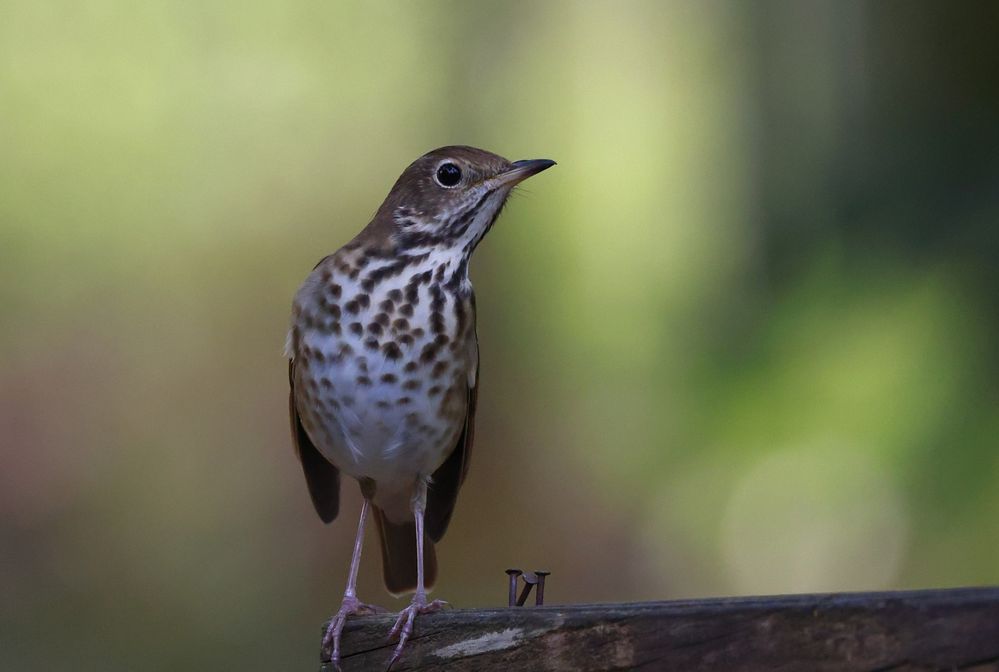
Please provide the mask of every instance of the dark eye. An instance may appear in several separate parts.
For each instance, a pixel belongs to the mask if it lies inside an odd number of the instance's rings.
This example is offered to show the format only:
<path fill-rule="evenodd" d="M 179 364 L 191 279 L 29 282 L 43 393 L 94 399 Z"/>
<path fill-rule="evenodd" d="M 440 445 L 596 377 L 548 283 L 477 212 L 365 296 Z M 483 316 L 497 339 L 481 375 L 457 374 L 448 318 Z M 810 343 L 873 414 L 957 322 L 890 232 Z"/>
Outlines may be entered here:
<path fill-rule="evenodd" d="M 437 170 L 436 176 L 439 183 L 445 187 L 452 187 L 458 184 L 462 177 L 461 170 L 454 164 L 449 162 L 441 165 Z"/>

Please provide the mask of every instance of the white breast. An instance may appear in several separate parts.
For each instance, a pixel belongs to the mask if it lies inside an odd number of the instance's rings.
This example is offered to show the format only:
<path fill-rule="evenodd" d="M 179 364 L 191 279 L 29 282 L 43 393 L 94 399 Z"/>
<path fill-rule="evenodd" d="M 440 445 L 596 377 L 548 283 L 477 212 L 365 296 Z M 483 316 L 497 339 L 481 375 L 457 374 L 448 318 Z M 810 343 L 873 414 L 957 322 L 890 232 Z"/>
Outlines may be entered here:
<path fill-rule="evenodd" d="M 462 350 L 457 357 L 451 348 L 441 347 L 432 361 L 421 361 L 421 354 L 436 338 L 431 328 L 432 293 L 426 283 L 418 287 L 418 300 L 409 314 L 404 290 L 413 274 L 427 269 L 409 269 L 399 277 L 387 279 L 368 293 L 357 282 L 337 273 L 332 280 L 342 288 L 334 311 L 315 315 L 299 333 L 296 349 L 296 394 L 300 416 L 318 450 L 343 472 L 356 478 L 372 478 L 379 486 L 397 483 L 409 488 L 416 478 L 428 478 L 452 451 L 464 423 L 455 419 L 457 409 L 464 416 L 464 388 L 474 372 L 470 371 L 468 354 Z M 458 336 L 452 297 L 445 293 L 444 320 L 445 334 L 451 341 Z M 297 299 L 306 313 L 310 304 L 320 305 L 315 293 L 327 288 L 308 281 Z M 402 297 L 390 311 L 383 302 L 401 293 Z M 445 400 L 450 401 L 449 413 L 441 413 Z M 398 345 L 398 353 L 386 347 L 390 342 Z M 430 378 L 436 364 L 437 377 Z"/>

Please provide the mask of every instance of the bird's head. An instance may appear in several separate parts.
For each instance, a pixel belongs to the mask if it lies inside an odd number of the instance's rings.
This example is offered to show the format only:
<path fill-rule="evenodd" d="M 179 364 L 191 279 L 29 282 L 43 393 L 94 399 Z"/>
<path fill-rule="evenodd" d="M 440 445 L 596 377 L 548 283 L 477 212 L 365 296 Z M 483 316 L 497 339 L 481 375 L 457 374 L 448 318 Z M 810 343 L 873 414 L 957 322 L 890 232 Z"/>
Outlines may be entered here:
<path fill-rule="evenodd" d="M 467 146 L 450 146 L 433 150 L 413 162 L 398 179 L 374 219 L 396 248 L 410 250 L 445 247 L 470 253 L 490 228 L 500 212 L 511 190 L 523 180 L 554 165 L 554 161 L 546 159 L 525 160 L 512 162 L 493 153 Z"/>

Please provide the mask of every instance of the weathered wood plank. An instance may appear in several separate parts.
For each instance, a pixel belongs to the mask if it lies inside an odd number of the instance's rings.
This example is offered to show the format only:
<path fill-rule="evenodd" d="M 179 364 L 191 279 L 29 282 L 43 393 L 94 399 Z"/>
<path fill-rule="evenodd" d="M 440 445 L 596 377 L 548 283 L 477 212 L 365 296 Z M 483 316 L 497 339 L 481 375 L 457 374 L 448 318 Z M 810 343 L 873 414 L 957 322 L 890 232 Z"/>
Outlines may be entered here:
<path fill-rule="evenodd" d="M 703 670 L 862 671 L 972 670 L 976 672 L 999 672 L 999 588 L 968 588 L 948 590 L 710 599 L 644 603 L 579 605 L 447 611 L 420 617 L 403 658 L 392 670 L 505 671 Z M 385 639 L 395 617 L 383 615 L 351 619 L 345 628 L 343 670 L 384 670 L 393 646 Z M 332 666 L 325 662 L 320 672 L 333 672 Z"/>

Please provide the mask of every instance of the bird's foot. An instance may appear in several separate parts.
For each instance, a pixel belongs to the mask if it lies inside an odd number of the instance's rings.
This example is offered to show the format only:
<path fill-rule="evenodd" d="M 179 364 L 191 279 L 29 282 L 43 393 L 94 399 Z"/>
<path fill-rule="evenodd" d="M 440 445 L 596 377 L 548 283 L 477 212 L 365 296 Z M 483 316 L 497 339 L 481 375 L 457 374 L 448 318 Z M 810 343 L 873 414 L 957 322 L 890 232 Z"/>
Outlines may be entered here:
<path fill-rule="evenodd" d="M 417 593 L 413 598 L 411 604 L 401 611 L 389 634 L 390 640 L 398 634 L 399 640 L 386 670 L 390 670 L 400 658 L 406 643 L 413 631 L 414 622 L 417 615 L 439 611 L 448 606 L 448 603 L 442 600 L 435 600 L 428 602 L 425 594 Z"/>
<path fill-rule="evenodd" d="M 340 608 L 330 621 L 322 642 L 322 658 L 331 662 L 336 670 L 340 671 L 340 651 L 341 633 L 349 615 L 363 615 L 383 613 L 387 611 L 381 607 L 360 602 L 355 596 L 345 594 Z"/>

